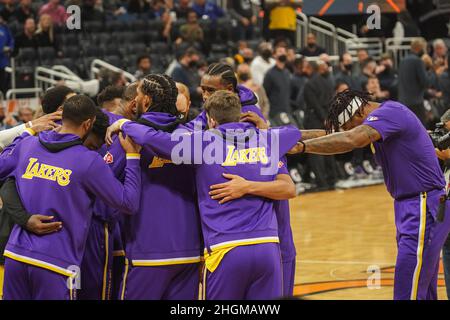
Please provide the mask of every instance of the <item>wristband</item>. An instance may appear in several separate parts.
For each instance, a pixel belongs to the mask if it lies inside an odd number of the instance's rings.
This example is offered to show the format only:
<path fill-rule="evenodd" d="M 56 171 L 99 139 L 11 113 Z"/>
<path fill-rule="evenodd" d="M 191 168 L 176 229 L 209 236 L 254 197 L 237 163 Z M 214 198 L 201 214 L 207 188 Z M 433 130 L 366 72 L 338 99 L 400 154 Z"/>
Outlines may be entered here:
<path fill-rule="evenodd" d="M 299 141 L 297 142 L 303 145 L 303 149 L 302 152 L 298 153 L 301 154 L 305 154 L 306 152 L 306 145 L 303 141 Z"/>
<path fill-rule="evenodd" d="M 32 121 L 30 121 L 27 123 L 28 127 L 28 128 L 32 128 L 33 124 L 32 125 Z"/>

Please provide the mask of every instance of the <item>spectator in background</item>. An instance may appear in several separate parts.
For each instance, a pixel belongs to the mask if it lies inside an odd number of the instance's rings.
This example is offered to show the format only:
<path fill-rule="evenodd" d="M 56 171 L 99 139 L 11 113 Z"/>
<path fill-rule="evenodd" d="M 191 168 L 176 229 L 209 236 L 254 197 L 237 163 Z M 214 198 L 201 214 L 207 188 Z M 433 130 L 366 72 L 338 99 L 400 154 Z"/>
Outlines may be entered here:
<path fill-rule="evenodd" d="M 328 77 L 329 73 L 328 65 L 320 60 L 316 63 L 311 61 L 312 74 L 310 78 L 306 83 L 304 89 L 305 111 L 305 116 L 304 123 L 305 129 L 323 129 L 325 119 L 327 115 L 328 106 L 334 94 L 334 86 Z M 316 178 L 316 183 L 319 190 L 333 189 L 336 181 L 336 164 L 333 156 L 308 155 L 308 162 Z"/>
<path fill-rule="evenodd" d="M 290 73 L 294 73 L 294 67 L 295 59 L 298 57 L 296 56 L 300 57 L 302 55 L 296 54 L 296 51 L 294 47 L 287 45 L 287 61 L 286 66 Z"/>
<path fill-rule="evenodd" d="M 238 65 L 244 63 L 249 64 L 253 61 L 254 57 L 254 54 L 252 49 L 247 47 L 240 49 L 238 53 L 234 56 L 234 59 Z"/>
<path fill-rule="evenodd" d="M 377 77 L 375 76 L 370 76 L 367 81 L 364 85 L 364 90 L 370 93 L 375 101 L 380 103 L 388 99 L 389 99 L 389 91 L 381 89 L 379 81 Z"/>
<path fill-rule="evenodd" d="M 224 15 L 224 11 L 218 6 L 214 3 L 213 2 L 209 2 L 206 0 L 195 0 L 193 6 L 192 4 L 192 9 L 197 13 L 198 17 L 202 19 L 207 18 L 214 22 L 219 18 L 223 17 Z"/>
<path fill-rule="evenodd" d="M 304 56 L 310 57 L 315 56 L 319 56 L 322 54 L 326 53 L 325 49 L 317 45 L 317 42 L 316 37 L 313 33 L 309 33 L 307 36 L 307 43 L 306 47 L 301 50 L 300 53 Z"/>
<path fill-rule="evenodd" d="M 148 1 L 142 0 L 128 0 L 127 11 L 128 13 L 133 14 L 139 14 L 148 13 L 150 10 L 150 5 Z"/>
<path fill-rule="evenodd" d="M 390 94 L 391 99 L 397 99 L 397 90 L 398 80 L 396 71 L 394 68 L 394 64 L 390 54 L 383 54 L 379 63 L 379 68 L 377 74 L 380 84 L 381 90 L 388 90 Z"/>
<path fill-rule="evenodd" d="M 377 64 L 375 60 L 371 58 L 367 58 L 362 64 L 362 68 L 361 73 L 358 79 L 359 83 L 359 87 L 358 90 L 360 90 L 364 89 L 364 85 L 368 82 L 366 81 L 371 77 L 377 76 L 376 75 Z"/>
<path fill-rule="evenodd" d="M 439 78 L 434 67 L 432 58 L 427 54 L 424 54 L 421 59 L 424 62 L 428 80 L 428 85 L 427 89 L 425 93 L 425 97 L 427 100 L 436 98 L 440 98 L 442 97 L 442 93 L 440 90 Z"/>
<path fill-rule="evenodd" d="M 267 73 L 264 78 L 263 86 L 268 96 L 270 104 L 270 118 L 272 119 L 280 125 L 285 123 L 279 123 L 279 119 L 285 114 L 290 115 L 291 113 L 290 101 L 291 91 L 291 76 L 286 67 L 287 57 L 287 51 L 285 47 L 280 46 L 275 48 L 274 56 L 276 63 Z"/>
<path fill-rule="evenodd" d="M 447 57 L 448 49 L 446 43 L 441 39 L 436 39 L 433 43 L 433 62 L 434 68 L 436 71 L 436 73 L 441 74 L 445 68 L 446 60 L 447 62 Z"/>
<path fill-rule="evenodd" d="M 33 120 L 34 116 L 34 111 L 28 106 L 23 106 L 19 108 L 18 112 L 18 116 L 19 122 L 18 121 L 19 126 L 21 124 L 27 123 Z"/>
<path fill-rule="evenodd" d="M 37 44 L 36 39 L 34 35 L 36 30 L 36 26 L 35 22 L 33 18 L 29 18 L 25 21 L 24 26 L 24 30 L 20 35 L 16 37 L 15 42 L 15 53 L 19 52 L 20 48 L 24 48 L 28 47 L 35 48 L 37 47 Z"/>
<path fill-rule="evenodd" d="M 36 13 L 32 7 L 31 5 L 32 1 L 30 0 L 20 0 L 20 3 L 17 9 L 15 10 L 14 15 L 18 22 L 23 23 L 25 23 L 27 19 L 31 18 L 34 19 L 36 18 Z"/>
<path fill-rule="evenodd" d="M 445 69 L 443 71 L 439 76 L 439 84 L 442 89 L 442 97 L 444 104 L 448 110 L 449 108 L 450 110 L 450 80 L 449 65 L 450 55 L 448 55 L 446 61 L 445 65 Z"/>
<path fill-rule="evenodd" d="M 64 7 L 64 6 L 60 5 L 60 0 L 49 0 L 48 3 L 42 6 L 39 11 L 39 14 L 42 18 L 42 15 L 49 15 L 51 18 L 51 20 L 55 26 L 60 27 L 64 26 L 65 23 L 68 16 Z"/>
<path fill-rule="evenodd" d="M 98 94 L 97 99 L 97 103 L 101 108 L 106 110 L 107 111 L 112 113 L 120 106 L 122 97 L 124 90 L 124 86 L 116 86 L 110 85 L 105 88 Z"/>
<path fill-rule="evenodd" d="M 152 64 L 151 57 L 147 55 L 142 55 L 137 58 L 137 70 L 134 75 L 136 79 L 140 80 L 152 71 L 151 70 Z"/>
<path fill-rule="evenodd" d="M 14 18 L 15 8 L 15 1 L 13 0 L 3 0 L 3 7 L 0 12 L 0 16 L 2 17 L 5 22 L 8 22 Z"/>
<path fill-rule="evenodd" d="M 237 66 L 237 75 L 239 83 L 254 92 L 258 99 L 258 105 L 260 108 L 262 113 L 267 120 L 269 118 L 270 104 L 269 100 L 265 91 L 264 87 L 258 85 L 253 82 L 250 67 L 247 63 L 243 63 Z"/>
<path fill-rule="evenodd" d="M 7 25 L 0 15 L 0 89 L 3 93 L 5 95 L 8 88 L 7 79 L 7 74 L 5 69 L 9 64 L 10 56 L 14 49 L 14 39 Z"/>
<path fill-rule="evenodd" d="M 280 0 L 282 1 L 266 3 L 266 9 L 270 10 L 269 18 L 270 20 L 268 28 L 269 28 L 270 38 L 275 40 L 280 39 L 285 39 L 289 40 L 291 46 L 296 46 L 296 35 L 297 21 L 296 8 L 301 7 L 301 2 L 292 1 L 288 0 Z"/>
<path fill-rule="evenodd" d="M 294 67 L 293 71 L 293 75 L 291 79 L 291 108 L 294 110 L 298 110 L 304 108 L 304 99 L 303 94 L 305 85 L 308 80 L 308 76 L 305 72 L 305 68 L 308 63 L 303 56 L 300 56 L 295 58 L 293 66 Z"/>
<path fill-rule="evenodd" d="M 174 69 L 171 75 L 174 81 L 182 83 L 188 87 L 192 102 L 193 106 L 199 108 L 201 104 L 202 99 L 201 97 L 202 91 L 200 87 L 200 78 L 197 71 L 197 65 L 200 59 L 198 52 L 193 48 L 188 48 L 180 57 L 177 65 Z"/>
<path fill-rule="evenodd" d="M 354 66 L 353 70 L 353 74 L 355 77 L 359 77 L 362 74 L 363 64 L 369 57 L 368 51 L 365 49 L 358 49 L 357 52 L 357 62 Z"/>
<path fill-rule="evenodd" d="M 177 4 L 175 4 L 174 10 L 176 14 L 177 19 L 187 19 L 188 15 L 188 13 L 192 10 L 191 7 L 191 1 L 189 0 L 179 0 Z"/>
<path fill-rule="evenodd" d="M 336 70 L 335 77 L 336 82 L 345 83 L 349 86 L 348 87 L 354 90 L 360 90 L 360 83 L 353 74 L 353 59 L 350 53 L 346 52 L 340 56 L 339 61 L 338 69 Z"/>
<path fill-rule="evenodd" d="M 179 30 L 180 37 L 176 40 L 176 44 L 178 45 L 184 41 L 190 45 L 202 47 L 202 43 L 204 39 L 204 33 L 202 28 L 198 22 L 198 18 L 196 13 L 194 10 L 190 10 L 187 16 L 187 23 L 182 25 Z"/>
<path fill-rule="evenodd" d="M 104 13 L 96 7 L 96 0 L 83 0 L 83 2 L 81 8 L 81 20 L 83 24 L 83 21 L 103 21 L 104 19 Z"/>
<path fill-rule="evenodd" d="M 253 33 L 254 27 L 257 23 L 257 16 L 255 15 L 252 3 L 250 0 L 231 0 L 229 3 L 230 6 L 228 11 L 231 17 L 237 20 L 237 31 L 236 35 L 237 40 L 248 40 L 253 38 Z"/>
<path fill-rule="evenodd" d="M 169 7 L 164 0 L 152 0 L 151 3 L 150 17 L 154 19 L 158 19 L 162 21 L 163 23 L 162 37 L 165 39 L 169 39 L 171 31 L 172 25 L 172 18 L 170 14 L 170 9 Z"/>
<path fill-rule="evenodd" d="M 420 59 L 425 54 L 426 43 L 423 39 L 412 41 L 411 48 L 411 53 L 402 60 L 400 64 L 399 71 L 398 100 L 412 110 L 424 125 L 425 123 L 424 95 L 428 86 L 429 82 L 424 62 Z"/>
<path fill-rule="evenodd" d="M 36 44 L 39 47 L 53 47 L 55 51 L 58 56 L 62 56 L 62 52 L 60 51 L 59 44 L 58 40 L 57 40 L 53 26 L 53 22 L 51 16 L 47 14 L 42 14 L 40 17 L 37 30 L 35 34 Z"/>
<path fill-rule="evenodd" d="M 272 45 L 268 42 L 261 42 L 258 47 L 258 56 L 254 58 L 250 65 L 252 77 L 253 77 L 253 82 L 258 85 L 263 85 L 264 78 L 268 70 L 275 65 L 275 59 L 272 58 Z"/>

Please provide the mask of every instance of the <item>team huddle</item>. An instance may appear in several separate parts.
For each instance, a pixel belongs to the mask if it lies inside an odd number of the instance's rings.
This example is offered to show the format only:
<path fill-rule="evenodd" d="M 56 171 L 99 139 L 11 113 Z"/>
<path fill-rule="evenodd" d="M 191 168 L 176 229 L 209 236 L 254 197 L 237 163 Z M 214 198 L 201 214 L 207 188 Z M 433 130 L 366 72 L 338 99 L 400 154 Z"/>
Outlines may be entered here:
<path fill-rule="evenodd" d="M 62 108 L 62 122 L 56 129 L 38 132 L 38 128 L 30 127 L 2 152 L 0 177 L 7 180 L 3 188 L 16 195 L 4 197 L 4 207 L 9 208 L 13 200 L 24 212 L 50 216 L 54 231 L 39 236 L 16 224 L 4 251 L 5 263 L 3 294 L 4 299 L 220 299 L 272 299 L 292 294 L 293 289 L 295 254 L 289 220 L 288 199 L 295 196 L 295 187 L 287 172 L 284 156 L 300 139 L 301 132 L 293 127 L 280 128 L 275 131 L 256 128 L 252 122 L 242 122 L 241 117 L 262 116 L 255 104 L 257 99 L 251 91 L 232 82 L 223 81 L 232 70 L 224 64 L 213 64 L 206 77 L 217 81 L 223 87 L 206 89 L 204 111 L 192 122 L 186 122 L 186 114 L 178 110 L 189 103 L 189 95 L 168 76 L 152 74 L 126 88 L 119 108 L 113 113 L 98 108 L 88 97 L 75 94 L 65 87 L 56 87 L 49 90 L 43 100 L 43 110 L 50 112 Z M 172 154 L 179 142 L 172 138 L 177 131 L 183 140 L 200 141 L 199 150 L 183 150 L 181 163 L 175 163 Z M 59 96 L 64 101 L 52 111 L 46 108 L 45 101 L 52 100 L 51 95 Z M 213 144 L 215 148 L 214 161 L 200 158 Z M 280 237 L 286 244 L 280 253 Z M 106 135 L 108 144 L 103 144 Z"/>
<path fill-rule="evenodd" d="M 251 90 L 238 85 L 233 69 L 225 63 L 211 64 L 201 82 L 204 103 L 202 112 L 191 121 L 188 116 L 189 91 L 166 75 L 152 74 L 126 87 L 118 107 L 111 112 L 98 108 L 91 99 L 62 86 L 48 90 L 42 100 L 43 111 L 52 119 L 62 118 L 62 122 L 54 121 L 32 125 L 4 149 L 0 157 L 0 179 L 5 181 L 0 193 L 3 200 L 3 210 L 15 219 L 4 253 L 5 258 L 3 296 L 5 300 L 34 299 L 80 299 L 251 300 L 275 299 L 293 295 L 296 253 L 291 229 L 288 199 L 296 196 L 295 186 L 288 173 L 286 159 L 288 153 L 336 154 L 371 145 L 377 161 L 382 167 L 387 189 L 395 200 L 398 252 L 395 274 L 394 299 L 436 299 L 440 250 L 450 230 L 450 216 L 446 207 L 445 183 L 431 140 L 418 119 L 406 106 L 394 101 L 374 103 L 366 93 L 347 90 L 337 95 L 331 104 L 324 130 L 300 130 L 292 126 L 270 128 L 257 105 L 257 98 Z M 30 221 L 41 225 L 41 232 L 33 232 Z"/>

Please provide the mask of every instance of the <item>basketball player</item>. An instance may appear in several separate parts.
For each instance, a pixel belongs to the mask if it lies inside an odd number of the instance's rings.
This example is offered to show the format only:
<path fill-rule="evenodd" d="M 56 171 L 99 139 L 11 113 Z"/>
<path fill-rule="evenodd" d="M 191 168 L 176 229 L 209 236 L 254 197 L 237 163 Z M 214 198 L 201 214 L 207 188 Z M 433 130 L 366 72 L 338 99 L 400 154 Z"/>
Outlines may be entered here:
<path fill-rule="evenodd" d="M 127 163 L 127 172 L 124 185 L 119 182 L 105 165 L 99 155 L 81 145 L 91 130 L 95 118 L 96 108 L 92 100 L 80 94 L 67 100 L 64 104 L 62 119 L 63 123 L 61 130 L 41 132 L 38 137 L 24 136 L 19 143 L 9 147 L 0 157 L 0 178 L 10 175 L 15 177 L 18 190 L 26 210 L 53 216 L 64 225 L 60 232 L 37 236 L 16 225 L 13 230 L 4 254 L 6 258 L 5 269 L 4 298 L 8 300 L 15 299 L 71 299 L 75 298 L 72 279 L 78 276 L 76 271 L 81 262 L 87 234 L 87 227 L 90 223 L 93 207 L 92 195 L 99 197 L 112 206 L 131 214 L 137 210 L 140 187 L 139 148 L 129 139 L 120 138 L 126 151 L 131 154 Z"/>
<path fill-rule="evenodd" d="M 420 121 L 409 108 L 397 102 L 387 101 L 381 104 L 372 101 L 369 94 L 348 90 L 336 95 L 331 105 L 326 124 L 327 133 L 336 132 L 320 138 L 299 142 L 294 152 L 327 155 L 345 153 L 371 144 L 376 160 L 382 167 L 387 188 L 394 199 L 398 250 L 395 273 L 394 292 L 394 299 L 437 299 L 437 281 L 440 251 L 450 230 L 450 211 L 445 209 L 445 181 L 436 156 L 432 142 Z"/>
<path fill-rule="evenodd" d="M 198 213 L 194 173 L 192 167 L 181 165 L 174 165 L 169 160 L 157 156 L 151 148 L 143 148 L 141 164 L 142 168 L 142 192 L 140 202 L 140 209 L 137 215 L 130 217 L 125 221 L 126 257 L 129 263 L 125 271 L 121 292 L 121 299 L 132 300 L 155 299 L 174 300 L 172 299 L 191 300 L 198 298 L 199 264 L 202 251 L 200 225 Z M 174 81 L 166 75 L 149 74 L 140 81 L 137 91 L 136 104 L 139 123 L 145 128 L 155 128 L 169 133 L 176 129 L 182 121 L 176 106 L 178 91 Z"/>
<path fill-rule="evenodd" d="M 205 247 L 205 265 L 202 297 L 209 299 L 272 299 L 282 296 L 282 276 L 277 225 L 276 217 L 273 213 L 273 202 L 265 197 L 276 190 L 280 200 L 295 196 L 295 188 L 289 178 L 291 186 L 282 180 L 276 180 L 277 170 L 271 175 L 262 175 L 261 170 L 270 162 L 267 154 L 272 154 L 271 145 L 262 139 L 259 131 L 251 123 L 240 123 L 241 105 L 238 96 L 234 93 L 222 90 L 215 93 L 205 102 L 208 126 L 218 130 L 196 131 L 190 135 L 184 135 L 194 146 L 194 142 L 203 141 L 202 151 L 209 148 L 216 138 L 224 149 L 223 157 L 219 163 L 196 162 L 195 169 L 199 203 Z M 179 142 L 172 141 L 171 135 L 132 122 L 122 121 L 121 130 L 158 154 L 170 159 L 172 150 Z M 240 175 L 256 183 L 248 196 L 229 202 L 219 202 L 210 198 L 210 185 L 223 183 L 227 174 Z M 294 128 L 281 128 L 279 132 L 279 154 L 283 155 L 300 137 L 299 131 Z M 248 134 L 248 130 L 252 130 L 251 136 L 262 143 L 253 150 L 249 147 L 250 141 L 246 141 L 244 145 L 234 143 L 235 137 L 244 142 L 244 136 Z M 191 151 L 186 163 L 193 163 L 197 156 Z M 237 130 L 237 137 L 226 136 L 226 130 Z M 255 154 L 251 161 L 244 156 L 238 155 Z"/>
<path fill-rule="evenodd" d="M 81 290 L 78 291 L 78 299 L 83 300 L 104 300 L 117 299 L 124 265 L 124 250 L 121 231 L 122 215 L 112 208 L 107 205 L 104 201 L 97 199 L 94 206 L 93 218 L 91 224 L 86 243 L 86 247 L 81 268 Z M 123 182 L 124 178 L 126 163 L 126 155 L 117 137 L 109 149 L 104 143 L 104 134 L 100 145 L 99 153 L 119 181 Z M 103 113 L 107 117 L 106 121 L 110 124 L 121 118 L 134 119 L 136 111 L 134 100 L 136 96 L 137 83 L 136 82 L 127 86 L 123 92 L 122 98 L 117 108 L 112 112 L 102 108 Z"/>

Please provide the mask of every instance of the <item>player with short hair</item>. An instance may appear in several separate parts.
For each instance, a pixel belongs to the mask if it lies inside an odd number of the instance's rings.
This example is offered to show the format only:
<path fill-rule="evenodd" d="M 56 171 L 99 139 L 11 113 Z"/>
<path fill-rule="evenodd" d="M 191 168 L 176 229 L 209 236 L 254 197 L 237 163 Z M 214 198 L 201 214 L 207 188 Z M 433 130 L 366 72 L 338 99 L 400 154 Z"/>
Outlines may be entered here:
<path fill-rule="evenodd" d="M 119 107 L 124 91 L 124 87 L 122 86 L 118 86 L 110 85 L 106 87 L 98 94 L 97 98 L 97 102 L 100 107 L 105 110 L 111 113 L 115 113 L 113 112 Z"/>
<path fill-rule="evenodd" d="M 72 89 L 66 86 L 62 85 L 58 85 L 47 90 L 44 95 L 41 102 L 43 112 L 46 114 L 49 114 L 61 109 L 65 101 L 76 94 Z"/>
<path fill-rule="evenodd" d="M 250 123 L 239 122 L 241 115 L 241 104 L 238 96 L 232 92 L 221 90 L 211 95 L 205 103 L 205 107 L 208 127 L 215 130 L 201 131 L 184 130 L 177 136 L 187 140 L 193 149 L 183 153 L 183 163 L 194 164 L 195 174 L 205 248 L 205 265 L 202 297 L 209 299 L 274 299 L 282 296 L 282 276 L 277 221 L 273 211 L 273 201 L 268 196 L 275 197 L 274 192 L 278 193 L 278 199 L 284 199 L 295 196 L 295 187 L 290 179 L 290 184 L 285 180 L 277 180 L 278 167 L 267 175 L 261 174 L 261 170 L 280 161 L 276 154 L 283 155 L 299 140 L 300 132 L 295 128 L 284 128 L 266 131 L 267 140 L 263 139 L 264 135 Z M 120 127 L 123 132 L 137 140 L 146 148 L 150 148 L 157 154 L 173 160 L 172 152 L 179 142 L 172 138 L 170 134 L 127 121 L 120 121 L 108 129 L 108 137 Z M 238 175 L 254 182 L 247 195 L 234 201 L 220 203 L 210 197 L 210 186 L 224 183 L 226 175 Z M 199 161 L 194 141 L 199 142 L 203 153 L 217 143 L 223 151 L 219 162 Z M 279 145 L 273 145 L 267 141 L 278 132 Z M 251 161 L 242 155 L 253 154 Z M 258 147 L 253 147 L 254 139 L 259 142 Z M 227 130 L 232 130 L 236 135 L 228 135 Z M 252 137 L 249 141 L 244 137 Z"/>
<path fill-rule="evenodd" d="M 43 236 L 37 236 L 16 225 L 11 235 L 4 254 L 6 258 L 5 269 L 4 299 L 75 299 L 73 280 L 78 276 L 77 271 L 80 265 L 93 209 L 93 196 L 97 196 L 113 207 L 130 214 L 137 210 L 140 187 L 139 148 L 129 139 L 120 138 L 129 155 L 127 162 L 126 177 L 123 186 L 104 164 L 100 156 L 82 145 L 91 130 L 96 117 L 96 106 L 87 96 L 77 95 L 69 99 L 64 103 L 62 119 L 63 123 L 60 131 L 45 131 L 40 133 L 38 137 L 33 137 L 34 132 L 30 132 L 2 153 L 0 157 L 0 178 L 11 176 L 15 177 L 18 190 L 26 210 L 52 216 L 64 226 L 60 231 Z"/>
<path fill-rule="evenodd" d="M 377 163 L 382 166 L 385 182 L 388 190 L 394 199 L 398 252 L 395 271 L 394 290 L 394 299 L 437 299 L 437 281 L 440 251 L 450 230 L 450 211 L 444 207 L 447 203 L 445 196 L 445 181 L 430 137 L 418 118 L 406 106 L 394 101 L 379 103 L 372 101 L 369 94 L 351 90 L 347 90 L 336 95 L 331 105 L 326 122 L 327 136 L 300 142 L 295 149 L 295 152 L 327 155 L 345 153 L 371 144 Z"/>

